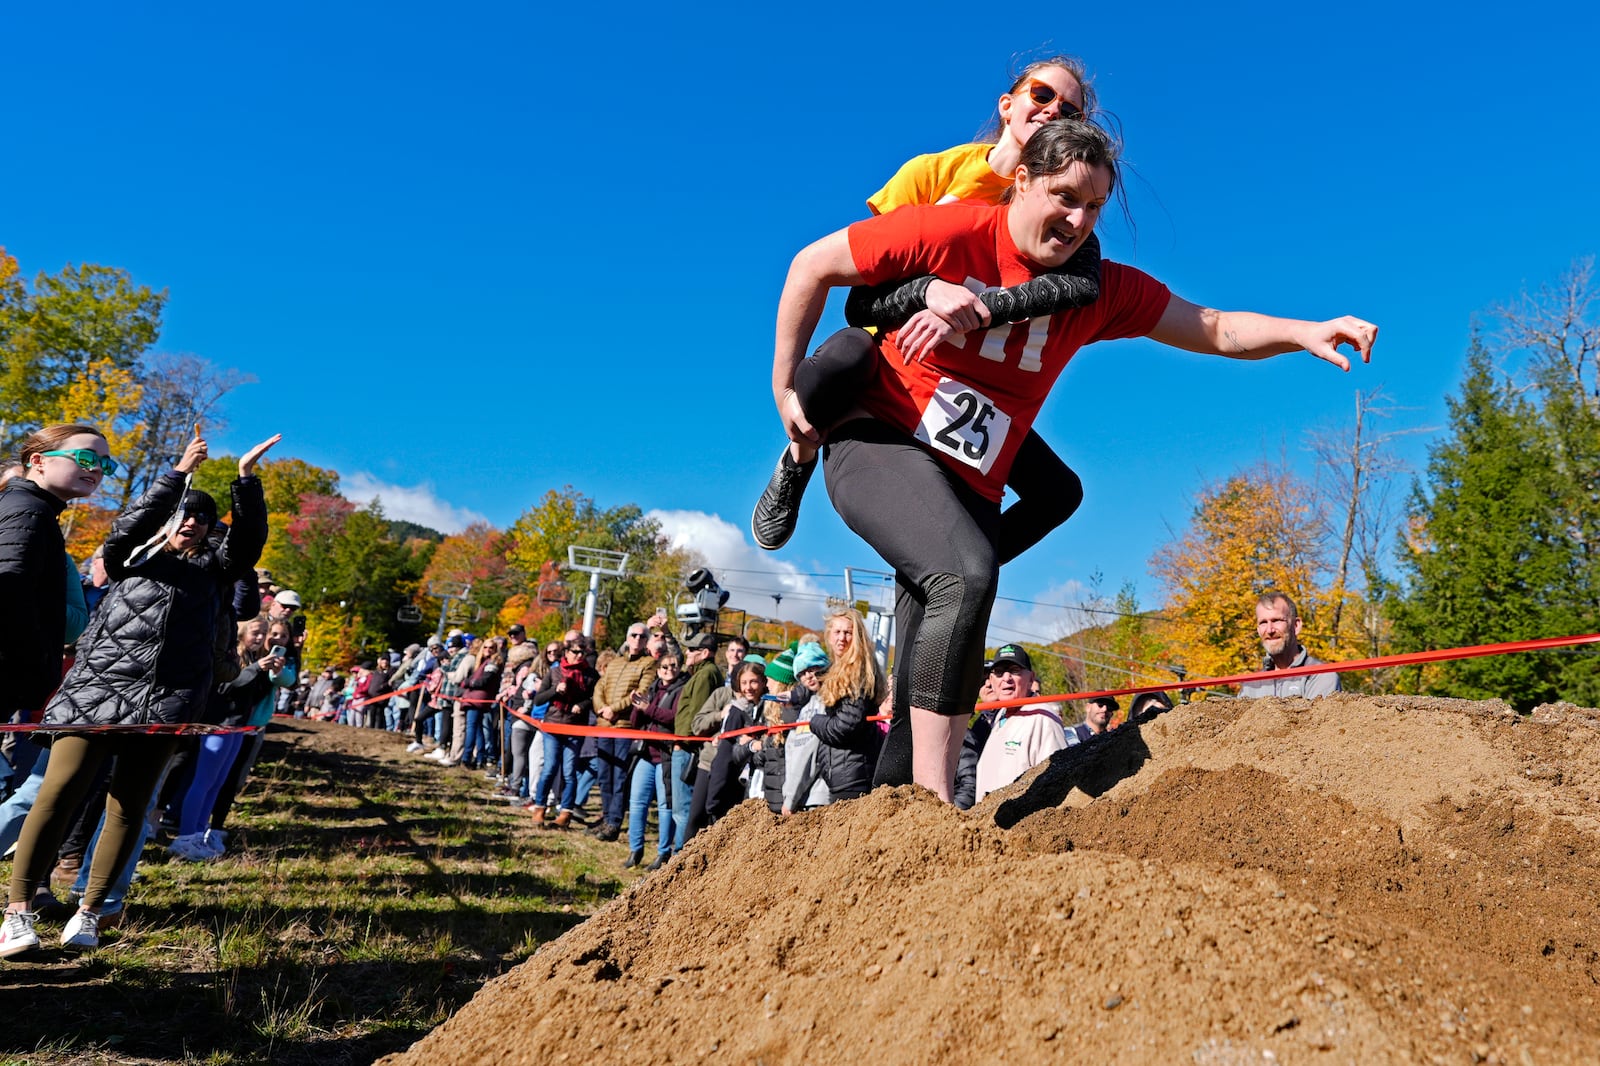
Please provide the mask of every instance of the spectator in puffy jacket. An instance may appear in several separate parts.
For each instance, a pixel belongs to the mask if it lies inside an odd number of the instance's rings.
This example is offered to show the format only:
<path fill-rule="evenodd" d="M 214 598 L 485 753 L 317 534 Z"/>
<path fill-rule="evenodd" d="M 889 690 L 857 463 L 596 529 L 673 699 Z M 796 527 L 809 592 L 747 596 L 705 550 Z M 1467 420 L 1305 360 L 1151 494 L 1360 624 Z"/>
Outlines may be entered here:
<path fill-rule="evenodd" d="M 65 581 L 63 567 L 71 567 L 58 520 L 69 502 L 97 491 L 108 467 L 114 471 L 106 442 L 97 429 L 83 424 L 60 424 L 43 428 L 23 442 L 19 464 L 9 468 L 0 495 L 0 679 L 0 722 L 24 721 L 40 710 L 62 677 L 64 645 L 77 639 L 88 619 L 80 580 Z M 0 835 L 15 841 L 48 765 L 39 758 L 40 751 L 23 732 L 0 734 L 12 775 L 9 787 L 27 793 L 11 797 L 0 811 Z M 5 782 L 0 780 L 0 797 L 6 794 Z M 0 775 L 8 771 L 0 761 Z"/>
<path fill-rule="evenodd" d="M 760 772 L 761 790 L 751 792 L 752 798 L 763 798 L 774 815 L 783 813 L 783 791 L 786 770 L 785 747 L 790 730 L 776 730 L 760 736 L 747 738 L 752 773 Z M 794 707 L 787 698 L 795 682 L 793 670 L 794 649 L 786 648 L 777 654 L 765 667 L 766 696 L 761 701 L 761 720 L 770 727 L 796 722 L 798 708 Z"/>
<path fill-rule="evenodd" d="M 726 814 L 746 798 L 746 791 L 739 777 L 749 767 L 751 750 L 742 738 L 728 738 L 706 746 L 715 748 L 711 765 L 707 772 L 707 795 L 704 806 L 708 821 L 714 821 Z M 765 663 L 758 657 L 738 663 L 733 669 L 731 690 L 734 694 L 727 704 L 715 732 L 727 733 L 762 724 L 761 698 L 766 692 Z"/>
<path fill-rule="evenodd" d="M 831 801 L 831 795 L 821 771 L 820 743 L 809 727 L 810 720 L 823 712 L 823 704 L 815 692 L 830 664 L 820 644 L 814 641 L 799 643 L 794 658 L 795 684 L 789 694 L 789 701 L 798 708 L 795 720 L 804 726 L 795 730 L 785 746 L 785 772 L 783 813 L 787 815 L 796 811 L 825 805 Z"/>
<path fill-rule="evenodd" d="M 883 699 L 887 686 L 862 616 L 852 608 L 830 614 L 824 629 L 837 653 L 821 682 L 818 693 L 823 708 L 810 719 L 810 730 L 820 743 L 818 754 L 820 770 L 833 802 L 860 797 L 870 790 L 883 733 L 869 719 Z"/>
<path fill-rule="evenodd" d="M 59 726 L 43 786 L 18 840 L 7 913 L 0 935 L 0 956 L 38 946 L 26 908 L 36 889 L 47 883 L 61 837 L 100 766 L 115 756 L 103 830 L 81 907 L 61 934 L 64 946 L 97 946 L 99 910 L 112 877 L 127 861 L 137 840 L 136 829 L 175 744 L 172 734 L 74 733 L 73 726 L 182 724 L 199 716 L 212 683 L 219 620 L 228 621 L 227 592 L 238 578 L 251 574 L 267 535 L 265 501 L 254 467 L 279 436 L 255 446 L 239 462 L 239 478 L 232 484 L 233 526 L 219 544 L 207 542 L 218 517 L 215 504 L 205 493 L 185 491 L 186 479 L 207 456 L 206 442 L 197 436 L 187 447 L 176 469 L 160 477 L 114 524 L 106 542 L 106 569 L 114 584 L 84 636 L 80 654 L 44 713 L 46 726 Z"/>

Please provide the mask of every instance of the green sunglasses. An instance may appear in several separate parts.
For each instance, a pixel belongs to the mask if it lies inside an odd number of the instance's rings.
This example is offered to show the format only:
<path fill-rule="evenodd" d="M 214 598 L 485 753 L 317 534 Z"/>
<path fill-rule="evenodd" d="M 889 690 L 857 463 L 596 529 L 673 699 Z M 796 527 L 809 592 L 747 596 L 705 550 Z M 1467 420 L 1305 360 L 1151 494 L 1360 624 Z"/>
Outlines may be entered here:
<path fill-rule="evenodd" d="M 84 470 L 93 470 L 98 467 L 106 477 L 116 474 L 118 463 L 108 456 L 102 456 L 89 449 L 75 449 L 73 450 L 51 450 L 38 453 L 45 456 L 56 456 L 72 458 Z"/>

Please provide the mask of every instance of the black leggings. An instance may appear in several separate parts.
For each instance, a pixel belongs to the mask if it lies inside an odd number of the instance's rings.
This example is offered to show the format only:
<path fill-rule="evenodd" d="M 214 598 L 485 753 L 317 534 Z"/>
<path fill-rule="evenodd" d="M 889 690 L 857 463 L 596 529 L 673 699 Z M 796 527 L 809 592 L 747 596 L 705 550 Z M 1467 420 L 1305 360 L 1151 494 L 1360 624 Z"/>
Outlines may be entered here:
<path fill-rule="evenodd" d="M 931 453 L 907 435 L 875 420 L 856 419 L 835 428 L 822 454 L 829 497 L 847 525 L 877 551 L 896 573 L 896 646 L 894 711 L 889 735 L 879 759 L 874 784 L 900 784 L 912 781 L 909 707 L 916 706 L 950 716 L 970 714 L 981 682 L 985 632 L 996 592 L 999 566 L 997 541 L 1001 518 L 998 505 L 980 496 Z"/>
<path fill-rule="evenodd" d="M 1082 481 L 1031 428 L 1015 456 L 1007 483 L 1018 498 L 1002 513 L 998 535 L 998 563 L 1005 564 L 1020 555 L 1075 513 L 1083 498 Z M 835 425 L 856 405 L 859 395 L 866 390 L 876 372 L 879 355 L 876 339 L 863 329 L 847 328 L 832 335 L 796 367 L 793 385 L 807 419 L 824 430 Z"/>

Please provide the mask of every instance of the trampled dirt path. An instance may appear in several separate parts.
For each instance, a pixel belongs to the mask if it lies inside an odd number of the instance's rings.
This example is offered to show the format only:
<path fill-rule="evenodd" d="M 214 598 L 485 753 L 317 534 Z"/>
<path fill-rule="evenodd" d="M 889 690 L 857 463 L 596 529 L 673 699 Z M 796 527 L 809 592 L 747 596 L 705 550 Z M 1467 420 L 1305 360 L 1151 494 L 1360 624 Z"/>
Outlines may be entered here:
<path fill-rule="evenodd" d="M 1319 701 L 1201 701 L 1066 753 L 965 815 L 913 789 L 890 790 L 781 822 L 751 802 L 698 838 L 670 865 L 481 991 L 457 1016 L 387 1064 L 617 1062 L 815 1064 L 1106 1062 L 1232 1064 L 1288 1062 L 1596 1063 L 1600 1053 L 1600 713 L 1559 705 L 1521 719 L 1497 703 L 1345 696 Z"/>

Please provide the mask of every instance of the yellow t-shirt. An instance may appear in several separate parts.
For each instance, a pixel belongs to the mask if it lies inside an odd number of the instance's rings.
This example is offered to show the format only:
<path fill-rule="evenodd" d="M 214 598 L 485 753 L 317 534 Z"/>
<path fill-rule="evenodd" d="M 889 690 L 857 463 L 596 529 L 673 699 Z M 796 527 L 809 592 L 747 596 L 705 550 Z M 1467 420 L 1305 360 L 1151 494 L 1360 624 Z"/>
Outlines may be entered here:
<path fill-rule="evenodd" d="M 909 204 L 933 204 L 973 199 L 997 204 L 1001 195 L 1012 183 L 1011 177 L 995 174 L 986 157 L 995 145 L 982 143 L 960 145 L 941 152 L 916 156 L 904 164 L 885 186 L 866 201 L 873 214 L 882 214 Z"/>

